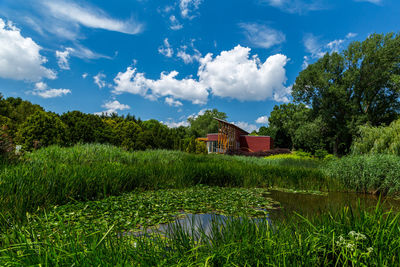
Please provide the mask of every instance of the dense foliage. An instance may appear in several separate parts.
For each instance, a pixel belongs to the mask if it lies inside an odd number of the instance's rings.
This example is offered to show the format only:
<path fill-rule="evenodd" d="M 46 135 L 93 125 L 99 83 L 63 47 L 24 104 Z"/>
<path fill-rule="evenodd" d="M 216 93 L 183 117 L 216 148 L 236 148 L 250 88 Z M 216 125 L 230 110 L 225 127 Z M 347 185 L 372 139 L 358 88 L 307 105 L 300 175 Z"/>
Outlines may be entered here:
<path fill-rule="evenodd" d="M 82 231 L 77 231 L 73 221 L 54 216 L 38 218 L 33 218 L 29 224 L 11 228 L 7 233 L 2 234 L 0 245 L 0 264 L 5 266 L 14 265 L 28 266 L 33 265 L 65 265 L 94 266 L 102 265 L 121 266 L 232 266 L 397 266 L 399 261 L 400 233 L 400 215 L 392 212 L 384 213 L 382 208 L 378 206 L 373 212 L 359 210 L 357 216 L 355 211 L 346 207 L 334 214 L 326 214 L 310 219 L 299 216 L 296 221 L 274 221 L 272 225 L 266 220 L 255 220 L 244 217 L 239 219 L 229 218 L 222 222 L 216 219 L 211 222 L 210 230 L 188 228 L 178 224 L 163 235 L 158 234 L 142 236 L 123 234 L 114 230 L 114 225 L 102 225 L 98 227 L 91 225 L 78 225 Z M 56 221 L 60 230 L 47 234 L 51 229 Z"/>
<path fill-rule="evenodd" d="M 348 156 L 329 162 L 325 168 L 325 173 L 329 176 L 338 181 L 351 191 L 355 190 L 356 192 L 381 194 L 385 195 L 389 193 L 400 193 L 400 159 L 398 156 L 390 155 L 378 154 L 376 155 Z"/>
<path fill-rule="evenodd" d="M 400 120 L 396 120 L 388 126 L 384 126 L 374 127 L 368 125 L 360 126 L 359 131 L 359 135 L 353 143 L 352 148 L 352 152 L 355 154 L 380 154 L 378 153 L 396 155 L 400 156 Z"/>
<path fill-rule="evenodd" d="M 47 112 L 39 106 L 20 99 L 10 97 L 6 99 L 0 95 L 0 124 L 2 128 L 0 136 L 0 144 L 22 145 L 22 149 L 27 151 L 51 145 L 68 146 L 81 143 L 98 143 L 115 145 L 130 151 L 136 150 L 157 149 L 180 150 L 195 153 L 206 153 L 205 144 L 195 141 L 196 137 L 204 136 L 209 132 L 216 132 L 218 125 L 214 117 L 226 119 L 226 114 L 215 110 L 208 110 L 203 114 L 189 118 L 190 127 L 170 128 L 156 120 L 143 121 L 130 115 L 124 116 L 118 116 L 117 114 L 103 115 L 86 114 L 79 111 L 72 111 L 59 115 L 51 112 Z"/>
<path fill-rule="evenodd" d="M 305 189 L 316 190 L 334 188 L 335 184 L 325 179 L 320 170 L 299 165 L 279 165 L 261 158 L 253 158 L 233 157 L 221 155 L 196 155 L 175 151 L 140 151 L 132 153 L 116 147 L 101 145 L 79 145 L 69 148 L 62 148 L 55 146 L 44 148 L 25 155 L 24 162 L 14 165 L 5 166 L 0 172 L 0 204 L 1 210 L 10 212 L 15 217 L 25 217 L 26 212 L 32 212 L 41 208 L 64 204 L 72 200 L 81 201 L 99 199 L 112 195 L 117 195 L 137 189 L 182 188 L 199 184 L 218 186 L 231 186 L 252 187 L 257 186 Z"/>

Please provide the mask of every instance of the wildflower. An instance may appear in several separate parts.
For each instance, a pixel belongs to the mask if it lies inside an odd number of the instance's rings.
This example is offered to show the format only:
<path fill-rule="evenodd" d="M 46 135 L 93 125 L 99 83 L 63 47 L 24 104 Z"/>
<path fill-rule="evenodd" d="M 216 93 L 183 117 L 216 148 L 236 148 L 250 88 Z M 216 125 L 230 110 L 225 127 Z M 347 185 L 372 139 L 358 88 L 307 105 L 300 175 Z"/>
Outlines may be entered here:
<path fill-rule="evenodd" d="M 374 252 L 373 251 L 373 247 L 369 247 L 368 249 L 367 247 L 367 252 L 370 253 Z"/>

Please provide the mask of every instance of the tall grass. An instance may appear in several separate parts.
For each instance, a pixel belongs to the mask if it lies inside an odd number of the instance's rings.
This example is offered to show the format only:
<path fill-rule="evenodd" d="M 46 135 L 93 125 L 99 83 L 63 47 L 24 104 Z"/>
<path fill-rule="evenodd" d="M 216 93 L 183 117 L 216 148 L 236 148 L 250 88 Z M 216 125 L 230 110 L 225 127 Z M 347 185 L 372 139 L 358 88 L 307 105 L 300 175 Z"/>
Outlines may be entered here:
<path fill-rule="evenodd" d="M 395 194 L 400 192 L 400 157 L 393 155 L 375 154 L 377 155 L 365 155 L 359 156 L 355 155 L 344 157 L 340 159 L 329 162 L 324 168 L 324 173 L 334 179 L 340 182 L 344 187 L 351 191 L 366 193 L 370 193 L 372 192 L 386 194 Z"/>
<path fill-rule="evenodd" d="M 246 159 L 221 155 L 193 155 L 176 151 L 144 151 L 131 153 L 115 147 L 104 145 L 79 145 L 69 148 L 49 147 L 27 154 L 22 163 L 5 167 L 0 172 L 0 209 L 9 213 L 14 218 L 23 218 L 27 212 L 33 212 L 39 209 L 56 205 L 61 205 L 71 201 L 83 201 L 103 198 L 110 195 L 118 195 L 139 188 L 145 189 L 180 188 L 201 184 L 216 186 L 265 187 L 277 187 L 298 189 L 321 190 L 331 189 L 335 186 L 332 182 L 328 181 L 318 169 L 287 165 L 283 166 L 275 164 L 260 164 L 260 159 Z"/>
<path fill-rule="evenodd" d="M 155 235 L 150 237 L 120 236 L 113 231 L 113 225 L 105 226 L 101 229 L 84 232 L 71 231 L 67 221 L 61 225 L 62 230 L 49 235 L 40 234 L 47 231 L 47 224 L 45 219 L 36 226 L 28 225 L 12 228 L 7 235 L 1 236 L 0 253 L 0 265 L 19 265 L 23 266 L 40 264 L 53 266 L 57 265 L 96 266 L 100 265 L 123 266 L 240 266 L 398 266 L 400 259 L 400 214 L 386 213 L 378 206 L 374 212 L 358 211 L 356 216 L 348 207 L 335 214 L 327 214 L 311 219 L 306 219 L 298 215 L 296 222 L 274 222 L 272 226 L 266 221 L 256 221 L 244 218 L 238 219 L 227 219 L 223 225 L 217 220 L 213 221 L 211 231 L 187 229 L 179 225 L 167 232 L 166 237 Z"/>

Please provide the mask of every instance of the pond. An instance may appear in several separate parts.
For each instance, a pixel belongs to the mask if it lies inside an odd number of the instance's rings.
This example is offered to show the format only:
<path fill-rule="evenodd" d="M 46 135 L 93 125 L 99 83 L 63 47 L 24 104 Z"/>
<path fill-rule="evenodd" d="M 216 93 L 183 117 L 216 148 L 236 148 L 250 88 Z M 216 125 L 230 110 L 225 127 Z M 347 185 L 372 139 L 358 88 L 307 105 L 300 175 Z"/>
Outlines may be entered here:
<path fill-rule="evenodd" d="M 315 194 L 295 193 L 272 190 L 270 196 L 273 200 L 278 201 L 281 205 L 281 209 L 275 210 L 271 210 L 269 215 L 271 220 L 280 220 L 284 217 L 293 216 L 294 212 L 298 213 L 304 216 L 313 216 L 329 212 L 334 213 L 346 206 L 352 208 L 354 212 L 360 207 L 363 209 L 371 210 L 375 208 L 380 201 L 384 210 L 400 211 L 400 200 L 389 198 L 383 198 L 380 200 L 379 197 L 369 194 L 363 194 L 339 192 L 330 192 L 324 195 L 320 194 Z"/>
<path fill-rule="evenodd" d="M 268 197 L 280 203 L 280 208 L 269 210 L 267 217 L 260 219 L 255 219 L 256 222 L 262 220 L 267 220 L 270 225 L 275 221 L 293 218 L 294 214 L 297 213 L 307 217 L 329 212 L 334 213 L 347 206 L 351 208 L 356 214 L 359 207 L 363 209 L 372 210 L 376 207 L 379 201 L 384 209 L 388 211 L 392 209 L 394 211 L 400 211 L 400 200 L 390 198 L 380 199 L 374 195 L 350 193 L 338 192 L 330 192 L 326 194 L 314 194 L 286 192 L 272 190 Z M 201 214 L 188 214 L 182 213 L 180 217 L 173 222 L 166 224 L 161 224 L 153 228 L 148 229 L 146 234 L 156 232 L 161 233 L 165 233 L 177 227 L 181 227 L 189 232 L 196 231 L 200 229 L 209 235 L 214 220 L 224 224 L 224 220 L 231 217 L 211 213 Z"/>

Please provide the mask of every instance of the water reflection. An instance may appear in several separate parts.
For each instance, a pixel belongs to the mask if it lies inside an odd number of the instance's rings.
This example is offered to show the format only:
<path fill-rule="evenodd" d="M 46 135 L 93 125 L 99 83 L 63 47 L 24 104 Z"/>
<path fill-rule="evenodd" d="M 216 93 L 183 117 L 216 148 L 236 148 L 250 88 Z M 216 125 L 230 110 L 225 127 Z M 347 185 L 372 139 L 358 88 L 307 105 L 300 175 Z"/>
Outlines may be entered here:
<path fill-rule="evenodd" d="M 367 194 L 346 193 L 338 192 L 331 192 L 326 195 L 319 195 L 283 192 L 279 191 L 271 191 L 270 197 L 281 204 L 281 209 L 270 211 L 270 217 L 272 221 L 276 220 L 280 220 L 289 216 L 293 216 L 294 212 L 298 213 L 304 216 L 311 216 L 318 215 L 329 212 L 334 213 L 346 206 L 351 208 L 356 212 L 359 207 L 364 210 L 373 210 L 380 200 L 384 210 L 400 211 L 400 201 L 389 198 L 379 200 L 379 197 Z"/>

